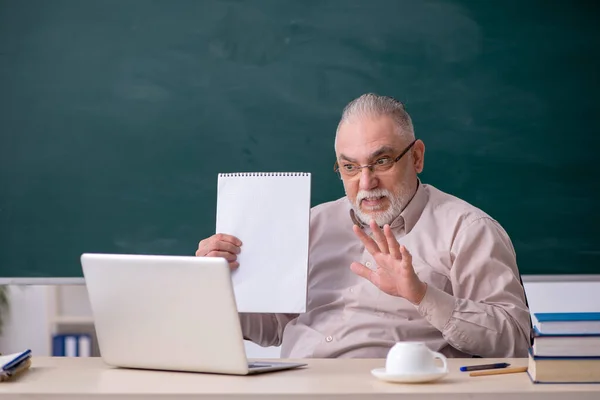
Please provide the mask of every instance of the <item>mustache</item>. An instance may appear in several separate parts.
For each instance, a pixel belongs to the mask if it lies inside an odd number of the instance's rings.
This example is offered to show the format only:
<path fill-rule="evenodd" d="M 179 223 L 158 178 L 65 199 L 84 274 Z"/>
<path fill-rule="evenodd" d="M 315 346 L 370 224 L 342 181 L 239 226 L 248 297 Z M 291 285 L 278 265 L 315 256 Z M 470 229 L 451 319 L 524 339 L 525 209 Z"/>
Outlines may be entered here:
<path fill-rule="evenodd" d="M 356 202 L 359 203 L 366 198 L 371 198 L 388 197 L 388 198 L 392 197 L 390 192 L 388 190 L 384 189 L 377 189 L 373 190 L 362 190 L 358 192 L 356 198 Z"/>

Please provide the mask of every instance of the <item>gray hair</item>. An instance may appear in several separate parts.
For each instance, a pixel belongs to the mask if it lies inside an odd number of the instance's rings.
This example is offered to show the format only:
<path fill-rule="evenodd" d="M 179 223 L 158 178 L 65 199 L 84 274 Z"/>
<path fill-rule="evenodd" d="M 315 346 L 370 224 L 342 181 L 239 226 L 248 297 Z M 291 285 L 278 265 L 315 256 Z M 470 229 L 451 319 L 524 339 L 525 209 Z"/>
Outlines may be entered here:
<path fill-rule="evenodd" d="M 406 111 L 403 103 L 389 96 L 382 96 L 372 93 L 367 93 L 353 100 L 344 108 L 341 119 L 336 130 L 336 138 L 341 125 L 348 120 L 354 117 L 361 116 L 389 116 L 394 120 L 398 128 L 399 134 L 410 141 L 415 139 L 414 130 L 411 118 Z"/>

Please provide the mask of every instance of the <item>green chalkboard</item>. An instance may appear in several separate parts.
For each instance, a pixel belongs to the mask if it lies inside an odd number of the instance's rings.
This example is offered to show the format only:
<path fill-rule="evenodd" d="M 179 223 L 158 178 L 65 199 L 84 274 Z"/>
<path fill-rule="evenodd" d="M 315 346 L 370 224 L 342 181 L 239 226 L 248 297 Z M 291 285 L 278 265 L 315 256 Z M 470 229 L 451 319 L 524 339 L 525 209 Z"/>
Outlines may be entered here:
<path fill-rule="evenodd" d="M 306 1 L 168 1 L 0 0 L 0 277 L 81 277 L 79 257 L 82 252 L 100 252 L 193 255 L 199 240 L 214 233 L 217 173 L 244 171 L 305 171 L 313 173 L 312 205 L 343 196 L 342 184 L 332 172 L 334 131 L 344 104 L 365 91 L 391 95 L 405 102 L 415 124 L 417 136 L 427 144 L 424 181 L 473 203 L 497 219 L 512 236 L 522 274 L 600 274 L 598 157 L 600 101 L 600 6 L 594 1 L 476 1 L 445 0 L 429 1 L 324 0 Z"/>

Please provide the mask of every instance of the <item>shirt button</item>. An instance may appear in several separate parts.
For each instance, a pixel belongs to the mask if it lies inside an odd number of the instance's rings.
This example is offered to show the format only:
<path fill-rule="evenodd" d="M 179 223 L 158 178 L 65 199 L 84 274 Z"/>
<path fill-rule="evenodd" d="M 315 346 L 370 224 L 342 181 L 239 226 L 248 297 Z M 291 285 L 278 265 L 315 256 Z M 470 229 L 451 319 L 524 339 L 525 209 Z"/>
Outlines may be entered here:
<path fill-rule="evenodd" d="M 334 339 L 333 338 L 332 336 L 328 336 L 326 339 L 326 342 L 330 342 Z"/>
<path fill-rule="evenodd" d="M 348 290 L 352 293 L 355 291 L 353 290 L 355 289 L 351 288 Z"/>
<path fill-rule="evenodd" d="M 370 268 L 372 264 L 370 264 L 372 263 L 368 261 L 367 263 L 366 261 L 366 265 L 365 263 L 366 267 L 369 267 Z"/>

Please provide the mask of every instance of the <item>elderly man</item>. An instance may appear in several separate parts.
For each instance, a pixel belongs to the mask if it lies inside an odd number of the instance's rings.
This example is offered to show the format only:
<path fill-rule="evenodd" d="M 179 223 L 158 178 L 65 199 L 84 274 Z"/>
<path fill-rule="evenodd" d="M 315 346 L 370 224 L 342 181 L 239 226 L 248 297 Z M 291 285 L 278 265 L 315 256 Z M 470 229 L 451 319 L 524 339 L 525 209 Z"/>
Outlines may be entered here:
<path fill-rule="evenodd" d="M 396 341 L 423 341 L 431 349 L 452 357 L 526 357 L 529 344 L 530 319 L 511 241 L 499 223 L 482 211 L 466 202 L 420 182 L 418 175 L 423 169 L 425 146 L 421 140 L 416 140 L 411 119 L 401 103 L 390 97 L 366 94 L 350 102 L 344 110 L 335 138 L 336 168 L 342 180 L 346 197 L 317 206 L 311 211 L 307 313 L 301 314 L 240 314 L 244 337 L 262 346 L 282 346 L 281 355 L 286 358 L 328 357 L 383 358 Z M 244 249 L 240 240 L 223 232 L 201 241 L 196 256 L 218 256 L 227 258 L 232 268 L 239 267 L 235 256 Z"/>

